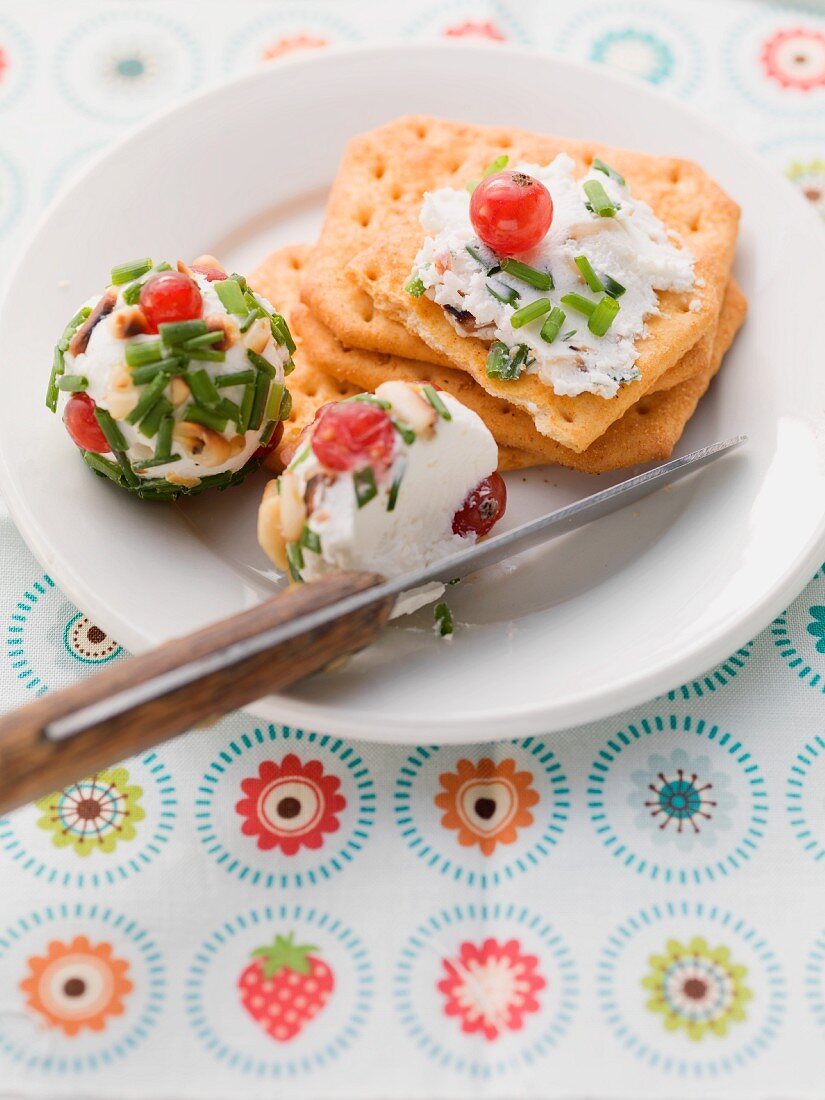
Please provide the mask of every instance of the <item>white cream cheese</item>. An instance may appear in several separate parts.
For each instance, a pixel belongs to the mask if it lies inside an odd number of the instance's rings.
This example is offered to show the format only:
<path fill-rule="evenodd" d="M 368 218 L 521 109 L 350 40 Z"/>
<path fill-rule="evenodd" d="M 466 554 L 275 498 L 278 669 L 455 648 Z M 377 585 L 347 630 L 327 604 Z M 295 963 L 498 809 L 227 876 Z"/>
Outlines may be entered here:
<path fill-rule="evenodd" d="M 547 166 L 522 163 L 511 167 L 539 179 L 549 190 L 554 208 L 552 225 L 540 245 L 514 258 L 553 275 L 555 289 L 542 292 L 506 273 L 489 276 L 465 248 L 479 243 L 470 219 L 470 194 L 464 189 L 445 188 L 425 194 L 420 219 L 428 235 L 415 260 L 413 272 L 423 282 L 426 294 L 438 304 L 472 314 L 477 328 L 463 327 L 447 312 L 458 334 L 528 346 L 530 356 L 526 370 L 561 395 L 573 396 L 586 392 L 612 398 L 620 386 L 638 377 L 636 342 L 646 335 L 645 319 L 660 312 L 656 291 L 688 291 L 694 286 L 693 257 L 685 248 L 676 248 L 667 229 L 644 201 L 632 198 L 629 189 L 601 171 L 593 169 L 580 181 L 573 176 L 574 162 L 567 154 L 560 154 Z M 560 303 L 561 296 L 574 291 L 595 302 L 603 296 L 588 289 L 573 259 L 584 254 L 598 275 L 607 275 L 625 287 L 617 317 L 603 338 L 590 333 L 586 317 Z M 516 310 L 544 296 L 566 311 L 561 333 L 552 344 L 540 338 L 541 318 L 515 330 L 509 321 Z M 618 208 L 615 217 L 600 217 L 587 209 L 583 182 L 597 179 Z M 504 284 L 519 291 L 519 299 L 515 306 L 498 301 L 486 287 Z M 496 257 L 482 246 L 481 252 L 494 262 Z M 561 339 L 571 329 L 576 335 Z"/>

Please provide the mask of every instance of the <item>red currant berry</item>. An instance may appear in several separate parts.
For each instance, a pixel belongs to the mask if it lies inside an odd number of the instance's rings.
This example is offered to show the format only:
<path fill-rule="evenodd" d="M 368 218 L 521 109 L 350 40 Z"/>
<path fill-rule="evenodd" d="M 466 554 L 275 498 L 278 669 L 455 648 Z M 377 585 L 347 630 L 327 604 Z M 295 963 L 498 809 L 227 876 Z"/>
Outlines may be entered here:
<path fill-rule="evenodd" d="M 97 453 L 108 453 L 111 448 L 103 433 L 95 416 L 96 403 L 85 393 L 75 393 L 70 398 L 64 411 L 63 418 L 68 433 L 78 448 Z"/>
<path fill-rule="evenodd" d="M 284 422 L 279 420 L 268 442 L 258 447 L 251 458 L 257 460 L 265 460 L 278 446 L 284 434 Z"/>
<path fill-rule="evenodd" d="M 553 203 L 549 192 L 542 182 L 522 172 L 505 171 L 490 176 L 479 183 L 473 192 L 470 203 L 470 217 L 474 228 L 482 242 L 499 255 L 508 256 L 528 251 L 538 245 L 547 233 L 553 219 Z"/>
<path fill-rule="evenodd" d="M 474 535 L 479 538 L 487 534 L 504 514 L 506 509 L 507 494 L 504 479 L 495 471 L 478 484 L 466 497 L 461 508 L 453 517 L 452 526 L 453 533 L 461 536 Z"/>
<path fill-rule="evenodd" d="M 190 270 L 204 276 L 210 282 L 226 280 L 228 276 L 225 271 L 217 268 L 200 265 L 191 265 Z"/>
<path fill-rule="evenodd" d="M 188 276 L 182 273 L 173 271 L 165 271 L 148 279 L 142 287 L 139 300 L 141 309 L 149 325 L 149 332 L 157 333 L 159 324 L 184 321 L 199 318 L 202 312 L 202 296 L 197 284 Z"/>
<path fill-rule="evenodd" d="M 396 434 L 391 419 L 383 409 L 365 402 L 352 401 L 335 403 L 324 408 L 317 420 L 312 437 L 312 447 L 319 461 L 330 470 L 351 471 L 367 466 L 386 468 L 391 462 L 395 447 Z"/>

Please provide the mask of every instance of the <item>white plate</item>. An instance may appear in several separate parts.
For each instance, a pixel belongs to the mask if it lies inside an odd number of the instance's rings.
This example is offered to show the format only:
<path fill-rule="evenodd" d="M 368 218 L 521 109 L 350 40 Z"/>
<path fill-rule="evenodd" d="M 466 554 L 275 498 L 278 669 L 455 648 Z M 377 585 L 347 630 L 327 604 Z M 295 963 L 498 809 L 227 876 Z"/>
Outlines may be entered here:
<path fill-rule="evenodd" d="M 406 46 L 323 53 L 273 66 L 190 100 L 139 130 L 94 164 L 49 211 L 12 278 L 0 319 L 3 335 L 0 458 L 3 492 L 26 540 L 62 589 L 103 628 L 136 651 L 250 606 L 273 591 L 277 580 L 254 541 L 254 521 L 261 482 L 177 506 L 141 504 L 91 475 L 42 401 L 53 341 L 79 302 L 104 285 L 111 265 L 138 255 L 189 257 L 207 250 L 248 270 L 275 244 L 312 239 L 344 144 L 353 134 L 404 113 L 423 112 L 489 123 L 510 123 L 696 159 L 744 206 L 736 272 L 751 302 L 750 318 L 718 381 L 686 434 L 681 450 L 743 432 L 751 436 L 747 449 L 682 485 L 450 591 L 459 629 L 451 646 L 431 636 L 429 612 L 388 631 L 380 643 L 346 667 L 251 707 L 260 716 L 346 735 L 388 740 L 462 741 L 547 731 L 596 718 L 643 701 L 705 670 L 745 642 L 790 600 L 821 560 L 825 527 L 825 378 L 821 303 L 822 227 L 789 186 L 751 154 L 674 102 L 601 72 L 502 47 Z M 610 483 L 553 469 L 508 477 L 511 499 L 507 520 L 512 524 Z"/>

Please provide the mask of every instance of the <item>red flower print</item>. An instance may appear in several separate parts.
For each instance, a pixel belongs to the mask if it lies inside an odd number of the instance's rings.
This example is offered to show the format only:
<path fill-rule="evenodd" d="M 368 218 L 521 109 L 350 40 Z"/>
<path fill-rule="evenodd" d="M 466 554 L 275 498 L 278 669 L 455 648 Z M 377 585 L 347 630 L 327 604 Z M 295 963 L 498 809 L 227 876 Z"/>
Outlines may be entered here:
<path fill-rule="evenodd" d="M 5 50 L 0 46 L 0 83 L 5 77 L 6 71 L 8 68 L 8 58 Z"/>
<path fill-rule="evenodd" d="M 803 28 L 794 28 L 777 32 L 764 43 L 761 59 L 766 74 L 785 88 L 808 92 L 817 88 L 825 87 L 825 33 Z"/>
<path fill-rule="evenodd" d="M 538 960 L 536 956 L 523 953 L 519 942 L 513 938 L 502 944 L 491 936 L 479 946 L 470 942 L 461 943 L 457 959 L 443 959 L 446 976 L 436 986 L 446 999 L 444 1011 L 447 1016 L 459 1018 L 462 1031 L 468 1034 L 481 1032 L 485 1040 L 494 1041 L 505 1031 L 519 1031 L 523 1026 L 525 1016 L 538 1011 L 541 1007 L 535 995 L 547 985 L 538 971 Z"/>
<path fill-rule="evenodd" d="M 319 37 L 302 34 L 290 37 L 283 37 L 262 50 L 261 58 L 266 61 L 275 60 L 298 50 L 318 48 L 328 45 L 327 40 Z"/>
<path fill-rule="evenodd" d="M 257 838 L 257 847 L 263 851 L 279 847 L 285 856 L 295 855 L 301 847 L 317 849 L 324 844 L 324 834 L 337 831 L 341 827 L 338 815 L 346 807 L 346 800 L 338 791 L 340 779 L 333 775 L 325 774 L 320 760 L 312 760 L 303 765 L 295 754 L 287 754 L 280 764 L 268 759 L 260 764 L 258 776 L 244 779 L 240 785 L 245 797 L 236 804 L 236 812 L 244 818 L 242 829 L 244 835 Z"/>
<path fill-rule="evenodd" d="M 485 22 L 468 21 L 444 29 L 443 34 L 448 37 L 471 37 L 485 39 L 493 41 L 505 41 L 506 37 L 497 26 L 489 20 Z"/>

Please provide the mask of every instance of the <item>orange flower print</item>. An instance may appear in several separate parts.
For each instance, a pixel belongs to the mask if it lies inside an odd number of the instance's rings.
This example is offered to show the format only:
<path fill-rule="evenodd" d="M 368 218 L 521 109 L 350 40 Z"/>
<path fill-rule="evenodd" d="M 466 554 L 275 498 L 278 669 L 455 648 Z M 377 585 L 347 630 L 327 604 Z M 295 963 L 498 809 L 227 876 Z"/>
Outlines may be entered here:
<path fill-rule="evenodd" d="M 46 956 L 33 956 L 28 959 L 29 974 L 20 982 L 20 988 L 26 996 L 26 1003 L 44 1018 L 48 1026 L 60 1028 L 67 1037 L 73 1037 L 84 1028 L 94 1031 L 102 1031 L 111 1017 L 122 1015 L 124 1011 L 123 998 L 133 990 L 132 982 L 126 977 L 129 962 L 114 956 L 110 943 L 91 944 L 86 936 L 79 935 L 67 943 L 56 940 L 49 943 Z"/>
<path fill-rule="evenodd" d="M 516 771 L 516 761 L 509 757 L 497 763 L 486 757 L 475 763 L 465 759 L 458 760 L 455 771 L 443 773 L 439 782 L 444 789 L 435 796 L 435 805 L 445 811 L 441 819 L 444 828 L 458 831 L 458 843 L 464 847 L 479 846 L 483 855 L 492 855 L 497 844 L 512 844 L 518 839 L 518 829 L 533 825 L 534 818 L 530 810 L 539 800 L 539 795 L 533 786 L 533 775 L 528 771 Z"/>
<path fill-rule="evenodd" d="M 281 38 L 262 50 L 261 59 L 265 61 L 276 60 L 288 54 L 298 50 L 320 48 L 327 45 L 328 41 L 320 37 L 302 34 L 294 36 Z"/>

